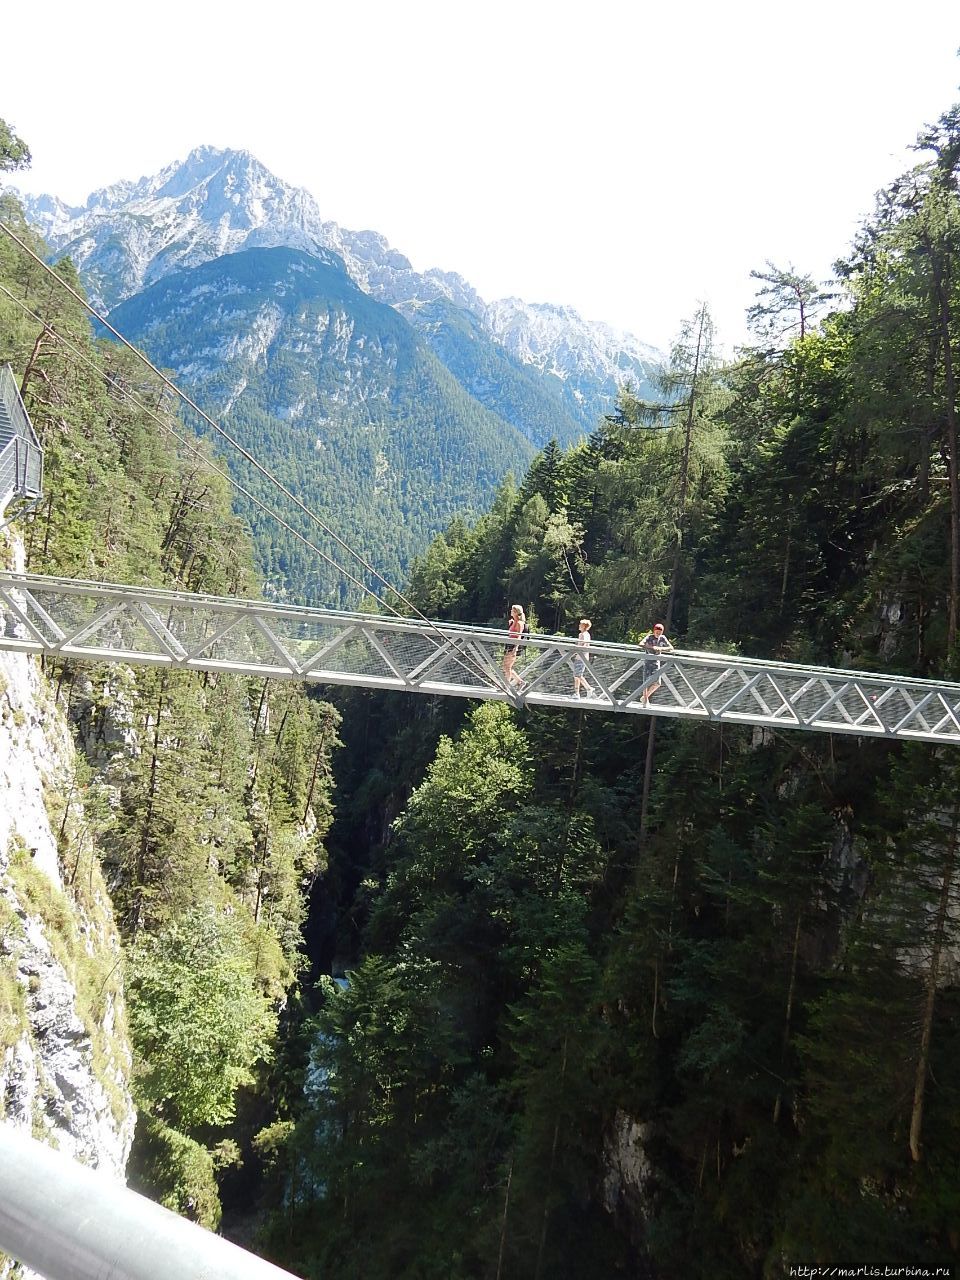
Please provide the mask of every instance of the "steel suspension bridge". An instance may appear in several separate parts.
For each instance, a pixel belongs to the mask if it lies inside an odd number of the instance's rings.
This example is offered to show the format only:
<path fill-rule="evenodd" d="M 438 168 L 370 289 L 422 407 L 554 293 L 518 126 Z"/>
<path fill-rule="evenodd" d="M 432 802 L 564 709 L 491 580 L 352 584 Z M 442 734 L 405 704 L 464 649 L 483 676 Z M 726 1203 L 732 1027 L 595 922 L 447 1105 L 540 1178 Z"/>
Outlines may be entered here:
<path fill-rule="evenodd" d="M 585 670 L 594 694 L 579 698 L 574 691 L 574 662 L 585 654 L 572 637 L 526 635 L 515 668 L 523 687 L 510 686 L 501 667 L 507 632 L 452 623 L 403 619 L 143 587 L 88 582 L 4 571 L 0 575 L 0 649 L 65 658 L 115 662 L 502 701 L 519 706 L 555 707 L 888 738 L 960 743 L 960 684 L 688 651 L 654 655 L 640 646 L 593 641 Z"/>

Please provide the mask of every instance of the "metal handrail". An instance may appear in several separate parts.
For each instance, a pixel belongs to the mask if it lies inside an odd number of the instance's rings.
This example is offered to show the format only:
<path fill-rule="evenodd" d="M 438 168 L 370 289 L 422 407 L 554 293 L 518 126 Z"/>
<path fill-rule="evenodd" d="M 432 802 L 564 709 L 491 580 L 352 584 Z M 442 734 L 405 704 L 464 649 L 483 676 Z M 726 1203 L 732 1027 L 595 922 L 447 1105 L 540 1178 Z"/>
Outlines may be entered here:
<path fill-rule="evenodd" d="M 296 1280 L 289 1273 L 134 1192 L 114 1177 L 80 1164 L 7 1123 L 0 1123 L 0 1250 L 50 1280 L 187 1280 L 191 1277 L 215 1277 L 219 1280 Z"/>
<path fill-rule="evenodd" d="M 6 404 L 16 434 L 31 442 L 39 449 L 40 444 L 22 400 L 17 382 L 10 364 L 2 364 L 0 368 L 0 396 Z"/>
<path fill-rule="evenodd" d="M 4 510 L 7 504 L 17 491 L 20 471 L 18 450 L 20 438 L 15 436 L 0 449 L 0 513 Z"/>

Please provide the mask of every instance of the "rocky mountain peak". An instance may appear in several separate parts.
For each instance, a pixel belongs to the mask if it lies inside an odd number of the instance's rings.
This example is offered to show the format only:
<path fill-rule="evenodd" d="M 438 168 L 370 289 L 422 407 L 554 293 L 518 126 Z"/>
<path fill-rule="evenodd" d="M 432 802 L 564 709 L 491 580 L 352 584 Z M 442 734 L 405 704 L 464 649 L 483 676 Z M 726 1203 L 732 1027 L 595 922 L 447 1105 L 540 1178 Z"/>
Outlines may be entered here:
<path fill-rule="evenodd" d="M 457 272 L 433 268 L 421 273 L 376 230 L 351 231 L 323 217 L 312 195 L 277 178 L 248 151 L 200 146 L 151 177 L 119 182 L 92 193 L 82 209 L 74 209 L 50 196 L 23 197 L 28 217 L 39 227 L 55 253 L 71 255 L 97 304 L 110 308 L 172 272 L 253 247 L 290 247 L 317 255 L 329 264 L 337 260 L 360 287 L 377 300 L 401 309 L 415 325 L 424 304 L 444 302 L 471 313 L 494 342 L 501 344 L 513 359 L 562 381 L 573 380 L 586 417 L 608 410 L 622 381 L 645 382 L 662 358 L 655 349 L 604 324 L 585 320 L 572 308 L 557 304 L 528 304 L 515 297 L 489 303 Z"/>

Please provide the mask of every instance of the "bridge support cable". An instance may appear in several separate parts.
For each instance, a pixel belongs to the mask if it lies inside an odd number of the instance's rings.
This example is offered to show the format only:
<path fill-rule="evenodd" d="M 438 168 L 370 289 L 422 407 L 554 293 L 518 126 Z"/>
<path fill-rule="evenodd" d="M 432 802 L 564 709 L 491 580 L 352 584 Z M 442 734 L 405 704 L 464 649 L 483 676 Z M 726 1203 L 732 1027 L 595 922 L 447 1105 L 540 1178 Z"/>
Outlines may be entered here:
<path fill-rule="evenodd" d="M 184 1280 L 188 1277 L 215 1277 L 219 1280 L 296 1280 L 291 1274 L 126 1188 L 119 1180 L 70 1159 L 7 1123 L 0 1123 L 0 1250 L 50 1280 Z"/>
<path fill-rule="evenodd" d="M 505 701 L 517 705 L 545 706 L 895 739 L 960 744 L 960 684 L 684 651 L 650 657 L 641 647 L 593 641 L 586 673 L 595 690 L 589 698 L 574 696 L 574 661 L 584 655 L 572 636 L 526 636 L 515 669 L 525 683 L 522 689 L 508 687 L 502 672 L 505 631 L 130 586 L 4 572 L 0 574 L 0 649 L 60 657 L 167 667 Z"/>

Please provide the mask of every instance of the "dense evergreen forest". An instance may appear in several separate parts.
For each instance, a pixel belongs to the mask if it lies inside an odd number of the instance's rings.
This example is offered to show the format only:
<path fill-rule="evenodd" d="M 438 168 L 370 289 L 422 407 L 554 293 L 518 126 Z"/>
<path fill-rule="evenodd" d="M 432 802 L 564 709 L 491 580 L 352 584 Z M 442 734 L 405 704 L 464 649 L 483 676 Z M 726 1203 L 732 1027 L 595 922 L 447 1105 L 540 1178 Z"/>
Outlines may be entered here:
<path fill-rule="evenodd" d="M 106 880 L 125 949 L 81 994 L 84 1020 L 94 1040 L 105 988 L 123 978 L 134 1057 L 133 1091 L 139 1117 L 129 1172 L 132 1184 L 211 1228 L 222 1215 L 218 1180 L 234 1175 L 244 1152 L 255 1161 L 254 1137 L 274 1119 L 268 1078 L 278 1041 L 278 1023 L 303 965 L 301 933 L 309 886 L 325 865 L 324 837 L 330 822 L 330 763 L 340 719 L 334 709 L 295 685 L 163 670 L 47 663 L 57 701 L 75 723 L 82 747 L 70 796 L 48 795 L 67 892 L 79 896 Z M 93 339 L 86 313 L 8 238 L 0 235 L 0 363 L 11 362 L 45 451 L 45 493 L 40 507 L 16 520 L 32 571 L 224 593 L 258 593 L 249 538 L 232 512 L 230 486 L 210 469 L 206 445 L 180 445 L 172 432 L 183 433 L 162 388 L 129 353 Z M 0 121 L 0 169 L 26 162 L 26 146 Z M 13 198 L 0 195 L 0 218 L 42 253 Z M 17 1018 L 2 1017 L 0 1050 L 21 1034 Z M 67 800 L 84 801 L 84 827 L 72 817 Z M 79 284 L 68 261 L 56 268 L 75 289 Z M 50 891 L 38 897 L 38 910 L 57 910 Z M 98 854 L 92 866 L 87 852 L 92 834 Z"/>
<path fill-rule="evenodd" d="M 268 1240 L 277 1259 L 307 1274 L 343 1280 L 783 1276 L 791 1265 L 949 1266 L 960 1254 L 960 954 L 957 850 L 960 762 L 951 748 L 569 713 L 462 707 L 357 692 L 341 699 L 344 741 L 325 895 L 315 901 L 313 942 L 347 978 L 324 983 L 289 1139 L 276 1153 L 283 1186 Z M 708 309 L 700 307 L 678 340 L 658 405 L 624 391 L 617 413 L 577 448 L 547 447 L 476 525 L 454 524 L 417 563 L 410 586 L 427 615 L 486 624 L 521 600 L 538 628 L 573 633 L 583 614 L 599 639 L 636 640 L 658 616 L 685 646 L 923 675 L 956 675 L 960 552 L 956 370 L 960 312 L 960 110 L 949 112 L 918 141 L 918 166 L 882 193 L 829 291 L 794 269 L 758 268 L 752 345 L 724 363 L 716 357 Z"/>

